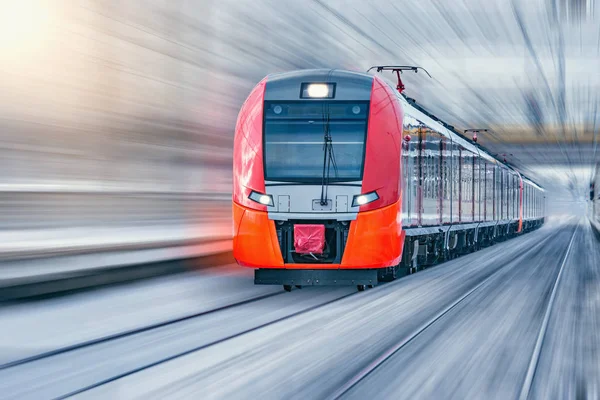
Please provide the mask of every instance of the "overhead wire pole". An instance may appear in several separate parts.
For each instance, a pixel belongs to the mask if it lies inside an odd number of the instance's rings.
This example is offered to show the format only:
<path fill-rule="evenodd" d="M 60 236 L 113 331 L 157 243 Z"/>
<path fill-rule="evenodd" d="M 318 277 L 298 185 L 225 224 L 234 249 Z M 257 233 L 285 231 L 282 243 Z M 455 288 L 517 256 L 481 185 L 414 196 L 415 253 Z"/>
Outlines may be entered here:
<path fill-rule="evenodd" d="M 556 54 L 557 61 L 556 59 L 558 74 L 558 105 L 558 113 L 561 130 L 566 143 L 571 144 L 573 150 L 575 150 L 578 139 L 577 131 L 574 123 L 572 123 L 570 128 L 572 137 L 570 141 L 567 138 L 567 129 L 569 128 L 568 117 L 566 109 L 566 90 L 565 83 L 566 79 L 565 60 L 564 37 L 563 25 L 561 23 L 556 2 L 558 0 L 554 0 L 552 3 L 552 17 L 554 20 L 554 24 L 557 28 L 557 38 L 558 48 Z M 579 160 L 583 165 L 583 158 L 580 147 L 576 149 L 579 156 Z M 574 183 L 577 183 L 577 177 L 571 169 L 571 178 Z"/>
<path fill-rule="evenodd" d="M 590 178 L 590 182 L 594 179 L 594 175 L 597 170 L 600 160 L 598 160 L 598 142 L 597 144 L 598 128 L 597 119 L 598 115 L 597 111 L 598 107 L 598 96 L 594 96 L 593 108 L 593 149 L 590 169 L 591 173 Z M 600 28 L 598 29 L 597 44 L 597 48 L 596 57 L 600 57 Z M 592 16 L 594 16 L 594 9 L 592 5 L 591 12 Z"/>
<path fill-rule="evenodd" d="M 192 164 L 188 165 L 189 156 L 185 148 L 177 146 L 175 150 L 177 153 L 174 158 L 176 161 L 173 170 L 175 177 L 173 181 L 177 183 L 176 190 L 186 192 L 188 191 L 191 180 L 190 174 L 192 169 Z M 184 22 L 185 16 L 183 8 L 184 6 L 182 0 L 177 0 L 173 18 L 174 25 L 172 29 L 174 34 L 176 43 L 180 43 L 184 42 L 182 31 L 186 26 Z M 180 95 L 181 106 L 179 112 L 183 111 L 184 115 L 179 116 L 182 122 L 188 120 L 186 103 L 187 91 L 187 87 L 177 90 Z M 173 78 L 182 82 L 186 82 L 185 71 L 181 63 L 177 63 L 177 67 L 173 69 Z M 180 129 L 178 135 L 182 140 L 180 146 L 188 142 L 189 137 L 188 132 L 184 129 Z M 177 182 L 177 175 L 180 174 L 180 181 Z M 184 168 L 183 172 L 178 168 Z"/>
<path fill-rule="evenodd" d="M 312 0 L 317 4 L 326 10 L 330 13 L 337 19 L 356 32 L 361 36 L 366 39 L 385 52 L 393 57 L 397 57 L 397 54 L 391 51 L 357 25 L 353 23 L 345 17 L 321 0 Z"/>
<path fill-rule="evenodd" d="M 591 172 L 595 169 L 597 164 L 600 160 L 598 160 L 598 151 L 597 153 L 598 147 L 597 138 L 598 134 L 597 129 L 598 131 L 597 120 L 597 108 L 598 104 L 597 97 L 595 97 L 594 101 L 593 126 L 593 150 L 591 162 Z M 593 179 L 593 171 L 590 178 Z"/>
<path fill-rule="evenodd" d="M 515 2 L 515 0 L 511 0 L 511 3 L 516 20 L 524 40 L 525 46 L 530 54 L 542 80 L 544 83 L 544 87 L 546 91 L 554 109 L 558 114 L 558 106 L 554 98 L 550 85 L 541 65 L 535 49 L 533 48 L 533 44 L 526 29 L 520 9 Z M 563 156 L 566 159 L 569 170 L 571 176 L 574 176 L 573 168 L 573 164 L 568 154 L 555 135 L 555 141 Z"/>
<path fill-rule="evenodd" d="M 497 107 L 489 102 L 486 96 L 483 96 L 476 91 L 462 76 L 458 75 L 455 78 L 471 91 L 477 100 L 479 107 L 478 109 L 482 111 L 481 106 L 485 106 L 485 114 L 480 111 L 479 114 L 484 116 L 484 121 L 489 124 L 494 122 L 494 117 L 498 115 Z M 509 153 L 510 143 L 502 140 L 501 135 L 489 129 L 489 136 L 498 142 L 500 150 L 501 149 L 500 153 Z M 524 150 L 528 157 L 534 158 L 534 154 L 527 150 Z M 524 164 L 519 163 L 521 169 L 525 168 Z M 531 170 L 529 172 L 534 175 Z"/>

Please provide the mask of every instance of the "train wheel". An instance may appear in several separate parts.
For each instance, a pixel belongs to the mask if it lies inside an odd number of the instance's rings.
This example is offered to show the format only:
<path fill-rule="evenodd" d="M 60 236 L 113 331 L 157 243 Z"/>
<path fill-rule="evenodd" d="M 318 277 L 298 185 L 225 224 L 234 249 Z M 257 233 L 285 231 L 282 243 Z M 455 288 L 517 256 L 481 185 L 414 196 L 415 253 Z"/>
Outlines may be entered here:
<path fill-rule="evenodd" d="M 296 288 L 301 289 L 302 289 L 302 286 L 300 285 L 295 285 Z"/>
<path fill-rule="evenodd" d="M 365 290 L 365 285 L 357 285 L 357 289 L 360 293 L 361 292 Z"/>
<path fill-rule="evenodd" d="M 290 285 L 283 285 L 284 290 L 288 292 L 291 292 L 292 288 L 292 286 Z"/>
<path fill-rule="evenodd" d="M 374 285 L 367 285 L 367 288 L 371 289 L 374 288 Z"/>

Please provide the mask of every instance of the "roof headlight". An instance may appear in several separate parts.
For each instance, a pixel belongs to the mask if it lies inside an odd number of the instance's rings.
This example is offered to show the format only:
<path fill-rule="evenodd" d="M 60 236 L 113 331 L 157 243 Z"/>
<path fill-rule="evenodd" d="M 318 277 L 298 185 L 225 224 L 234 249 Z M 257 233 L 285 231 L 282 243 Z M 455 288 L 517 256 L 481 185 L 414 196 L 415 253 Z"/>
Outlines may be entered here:
<path fill-rule="evenodd" d="M 303 83 L 301 86 L 301 98 L 316 98 L 321 99 L 330 98 L 334 98 L 335 94 L 335 83 Z"/>

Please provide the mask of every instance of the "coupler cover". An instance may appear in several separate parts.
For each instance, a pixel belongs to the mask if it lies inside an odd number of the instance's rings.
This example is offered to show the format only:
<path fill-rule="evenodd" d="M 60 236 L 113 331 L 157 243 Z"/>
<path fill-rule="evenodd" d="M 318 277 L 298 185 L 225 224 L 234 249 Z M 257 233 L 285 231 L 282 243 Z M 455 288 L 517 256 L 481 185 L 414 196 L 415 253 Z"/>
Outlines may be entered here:
<path fill-rule="evenodd" d="M 325 246 L 325 226 L 317 224 L 299 224 L 294 226 L 294 244 L 295 252 L 301 254 L 322 254 Z"/>

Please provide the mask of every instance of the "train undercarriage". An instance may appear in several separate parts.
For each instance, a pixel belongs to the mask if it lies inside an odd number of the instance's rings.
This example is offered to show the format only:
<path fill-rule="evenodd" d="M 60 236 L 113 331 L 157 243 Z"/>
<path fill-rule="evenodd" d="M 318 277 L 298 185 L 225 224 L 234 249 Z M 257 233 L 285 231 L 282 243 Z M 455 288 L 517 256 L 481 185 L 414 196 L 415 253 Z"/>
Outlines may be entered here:
<path fill-rule="evenodd" d="M 523 220 L 522 231 L 518 232 L 518 221 L 499 221 L 459 225 L 455 225 L 405 229 L 406 234 L 402 256 L 400 263 L 393 267 L 373 269 L 327 269 L 327 265 L 340 260 L 343 253 L 347 231 L 347 226 L 330 225 L 330 238 L 332 245 L 323 262 L 324 269 L 274 269 L 268 268 L 255 270 L 255 284 L 276 284 L 283 285 L 286 291 L 291 291 L 293 287 L 320 285 L 355 285 L 360 292 L 381 282 L 388 282 L 438 264 L 478 250 L 534 230 L 542 226 L 545 218 Z M 287 225 L 281 225 L 278 230 L 278 238 L 284 259 L 295 263 L 304 262 L 290 250 L 291 231 Z M 314 263 L 314 260 L 306 259 L 307 263 Z"/>

